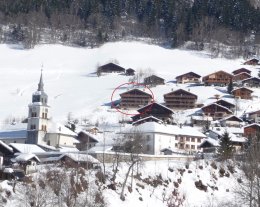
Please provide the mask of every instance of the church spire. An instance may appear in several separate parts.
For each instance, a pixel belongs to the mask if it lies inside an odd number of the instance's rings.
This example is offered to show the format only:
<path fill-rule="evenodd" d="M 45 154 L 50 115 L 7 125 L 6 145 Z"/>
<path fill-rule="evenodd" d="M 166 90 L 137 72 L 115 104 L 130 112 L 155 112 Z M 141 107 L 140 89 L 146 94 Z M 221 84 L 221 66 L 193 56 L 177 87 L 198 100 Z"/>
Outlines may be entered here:
<path fill-rule="evenodd" d="M 42 91 L 43 93 L 44 89 L 44 85 L 43 82 L 42 73 L 43 69 L 41 69 L 41 73 L 40 80 L 38 84 L 38 91 Z"/>

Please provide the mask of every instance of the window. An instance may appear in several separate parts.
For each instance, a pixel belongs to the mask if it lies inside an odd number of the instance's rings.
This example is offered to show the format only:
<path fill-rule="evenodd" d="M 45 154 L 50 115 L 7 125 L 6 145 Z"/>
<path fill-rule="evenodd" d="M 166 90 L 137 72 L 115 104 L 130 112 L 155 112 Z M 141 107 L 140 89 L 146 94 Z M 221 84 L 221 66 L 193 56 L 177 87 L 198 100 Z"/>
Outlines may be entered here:
<path fill-rule="evenodd" d="M 188 136 L 186 139 L 187 142 L 190 142 L 190 138 Z"/>
<path fill-rule="evenodd" d="M 179 141 L 178 140 L 178 137 L 176 135 L 175 140 Z"/>
<path fill-rule="evenodd" d="M 175 142 L 175 147 L 178 148 L 178 144 L 176 143 Z"/>
<path fill-rule="evenodd" d="M 31 125 L 30 129 L 32 130 L 36 129 L 36 125 Z"/>
<path fill-rule="evenodd" d="M 195 138 L 191 138 L 191 142 L 195 142 Z"/>
<path fill-rule="evenodd" d="M 191 148 L 190 147 L 187 143 L 186 148 L 187 149 Z"/>
<path fill-rule="evenodd" d="M 36 112 L 32 112 L 31 115 L 31 117 L 37 117 L 37 113 Z"/>
<path fill-rule="evenodd" d="M 191 145 L 191 149 L 195 149 L 195 145 Z"/>
<path fill-rule="evenodd" d="M 147 135 L 146 138 L 147 141 L 150 141 L 150 135 Z"/>
<path fill-rule="evenodd" d="M 199 138 L 197 138 L 197 142 L 200 143 L 201 143 L 201 139 Z"/>

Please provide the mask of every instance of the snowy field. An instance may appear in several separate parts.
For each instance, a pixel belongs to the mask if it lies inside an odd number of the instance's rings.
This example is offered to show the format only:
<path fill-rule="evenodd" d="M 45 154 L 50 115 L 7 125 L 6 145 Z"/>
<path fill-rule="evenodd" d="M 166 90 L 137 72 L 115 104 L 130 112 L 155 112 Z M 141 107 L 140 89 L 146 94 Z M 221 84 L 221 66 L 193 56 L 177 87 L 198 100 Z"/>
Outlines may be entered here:
<path fill-rule="evenodd" d="M 108 104 L 114 88 L 121 84 L 128 82 L 129 77 L 114 74 L 103 76 L 98 78 L 94 73 L 97 65 L 101 65 L 116 59 L 123 68 L 132 68 L 136 70 L 150 68 L 158 75 L 166 79 L 167 85 L 152 88 L 156 101 L 163 102 L 163 94 L 180 87 L 185 89 L 185 85 L 176 85 L 173 81 L 176 76 L 186 72 L 193 71 L 203 76 L 218 70 L 224 70 L 229 72 L 242 67 L 243 59 L 231 60 L 219 58 L 212 59 L 208 53 L 187 51 L 176 49 L 167 49 L 157 46 L 136 42 L 119 42 L 115 43 L 108 43 L 99 48 L 92 49 L 76 48 L 59 45 L 42 45 L 30 50 L 23 50 L 18 47 L 7 45 L 0 45 L 0 94 L 1 98 L 0 105 L 0 121 L 2 122 L 8 118 L 13 117 L 27 117 L 27 107 L 31 100 L 31 95 L 37 88 L 41 67 L 43 64 L 43 71 L 45 90 L 49 96 L 49 104 L 52 108 L 52 116 L 55 121 L 64 121 L 70 111 L 75 118 L 86 118 L 95 123 L 97 120 L 117 123 L 121 115 L 115 112 L 111 114 L 111 110 L 107 111 L 108 107 L 103 105 Z M 226 95 L 223 91 L 210 87 L 191 87 L 190 90 L 198 95 L 198 102 L 204 102 L 215 94 Z M 257 69 L 253 67 L 246 67 L 252 70 L 253 75 L 257 75 Z M 259 101 L 249 103 L 257 107 Z"/>

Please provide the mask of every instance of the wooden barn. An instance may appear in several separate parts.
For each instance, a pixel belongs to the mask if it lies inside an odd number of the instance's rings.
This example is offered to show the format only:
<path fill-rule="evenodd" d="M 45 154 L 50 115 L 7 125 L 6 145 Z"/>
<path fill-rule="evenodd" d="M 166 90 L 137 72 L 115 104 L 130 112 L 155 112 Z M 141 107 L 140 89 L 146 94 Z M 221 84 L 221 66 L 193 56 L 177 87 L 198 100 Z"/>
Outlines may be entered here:
<path fill-rule="evenodd" d="M 134 76 L 135 74 L 135 70 L 131 68 L 128 69 L 127 68 L 125 72 L 126 76 Z"/>
<path fill-rule="evenodd" d="M 211 103 L 213 104 L 210 104 L 201 108 L 201 109 L 203 112 L 205 116 L 209 116 L 213 118 L 213 120 L 218 120 L 223 118 L 227 116 L 232 114 L 232 111 L 225 107 L 215 103 Z"/>
<path fill-rule="evenodd" d="M 232 75 L 237 75 L 241 73 L 246 73 L 251 75 L 251 71 L 245 68 L 241 68 L 236 70 L 235 69 L 232 73 L 234 74 Z"/>
<path fill-rule="evenodd" d="M 153 99 L 152 95 L 144 91 L 137 89 L 134 89 L 130 90 L 120 94 L 121 100 L 120 107 L 123 108 L 139 108 L 148 104 L 151 103 L 151 102 Z"/>
<path fill-rule="evenodd" d="M 122 67 L 116 64 L 112 63 L 108 63 L 108 64 L 103 65 L 99 67 L 98 66 L 98 71 L 100 74 L 103 73 L 125 73 L 125 69 Z"/>
<path fill-rule="evenodd" d="M 144 84 L 150 86 L 163 85 L 165 84 L 165 80 L 162 78 L 155 75 L 151 75 L 151 76 L 144 78 Z"/>
<path fill-rule="evenodd" d="M 248 138 L 253 138 L 260 134 L 260 125 L 256 123 L 254 123 L 249 125 L 248 125 L 244 127 L 244 136 Z"/>
<path fill-rule="evenodd" d="M 156 118 L 168 123 L 172 124 L 173 122 L 173 118 L 172 116 L 174 112 L 169 108 L 160 104 L 156 103 L 152 103 L 150 104 L 145 106 L 137 110 L 140 113 L 132 117 L 133 121 L 135 122 L 138 120 L 151 116 L 156 117 Z"/>
<path fill-rule="evenodd" d="M 251 93 L 252 95 L 253 91 L 247 88 L 243 87 L 242 87 L 240 88 L 239 88 L 232 90 L 232 94 L 236 97 L 238 97 L 242 99 L 252 99 Z"/>
<path fill-rule="evenodd" d="M 260 123 L 260 110 L 254 110 L 256 111 L 252 111 L 245 114 L 246 116 L 247 121 L 249 121 L 251 123 Z"/>
<path fill-rule="evenodd" d="M 234 104 L 227 101 L 223 99 L 219 99 L 219 100 L 215 102 L 217 104 L 225 107 L 231 110 L 235 109 L 235 105 Z"/>
<path fill-rule="evenodd" d="M 193 72 L 190 72 L 183 74 L 176 77 L 177 84 L 178 83 L 183 83 L 181 84 L 188 83 L 200 83 L 200 80 L 201 76 Z"/>
<path fill-rule="evenodd" d="M 225 86 L 229 84 L 231 79 L 233 78 L 233 75 L 221 70 L 220 71 L 213 73 L 203 77 L 202 82 L 203 80 L 204 84 L 208 86 L 211 85 Z"/>
<path fill-rule="evenodd" d="M 246 72 L 243 72 L 235 75 L 234 74 L 233 81 L 235 82 L 239 82 L 252 77 L 251 76 L 250 74 Z"/>
<path fill-rule="evenodd" d="M 244 79 L 242 82 L 243 85 L 249 87 L 260 87 L 260 79 L 256 77 L 249 77 L 251 78 Z"/>
<path fill-rule="evenodd" d="M 188 91 L 181 89 L 179 89 L 166 94 L 164 96 L 165 105 L 170 108 L 179 109 L 186 109 L 195 108 L 197 99 L 198 98 L 197 95 L 194 94 Z"/>
<path fill-rule="evenodd" d="M 259 61 L 259 60 L 254 58 L 254 59 L 249 60 L 244 63 L 244 65 L 258 65 Z"/>

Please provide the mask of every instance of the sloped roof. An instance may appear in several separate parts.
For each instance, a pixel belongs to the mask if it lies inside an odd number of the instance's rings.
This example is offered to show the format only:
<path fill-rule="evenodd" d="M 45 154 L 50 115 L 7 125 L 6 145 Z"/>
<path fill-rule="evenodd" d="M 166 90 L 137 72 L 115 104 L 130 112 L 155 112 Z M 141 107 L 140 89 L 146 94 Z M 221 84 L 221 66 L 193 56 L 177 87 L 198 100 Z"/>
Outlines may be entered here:
<path fill-rule="evenodd" d="M 180 78 L 184 76 L 190 75 L 196 77 L 196 78 L 200 78 L 201 76 L 191 71 L 191 72 L 186 73 L 178 76 L 176 76 L 176 79 Z"/>
<path fill-rule="evenodd" d="M 0 130 L 0 139 L 26 139 L 27 137 L 27 123 L 14 123 L 16 124 L 11 124 L 3 125 L 1 129 Z"/>
<path fill-rule="evenodd" d="M 146 80 L 152 78 L 163 80 L 164 80 L 164 79 L 160 77 L 155 75 L 150 75 L 152 76 L 149 76 L 143 79 Z"/>
<path fill-rule="evenodd" d="M 99 67 L 99 69 L 106 70 L 110 70 L 108 69 L 114 68 L 118 71 L 124 71 L 126 70 L 122 67 L 114 63 L 108 63 L 106 64 L 105 64 Z"/>
<path fill-rule="evenodd" d="M 243 120 L 238 117 L 234 115 L 233 115 L 226 117 L 218 121 L 224 121 L 234 118 L 239 122 L 243 122 Z"/>
<path fill-rule="evenodd" d="M 69 157 L 71 159 L 76 162 L 87 162 L 96 163 L 100 163 L 99 161 L 90 155 L 86 154 L 72 153 L 65 153 L 61 155 L 58 160 L 59 160 L 65 157 Z"/>
<path fill-rule="evenodd" d="M 246 73 L 250 75 L 251 71 L 245 68 L 239 68 L 241 69 L 234 70 L 232 73 L 236 75 L 238 75 L 242 73 Z M 244 71 L 242 72 L 239 71 Z"/>
<path fill-rule="evenodd" d="M 77 134 L 68 128 L 63 125 L 59 123 L 52 122 L 49 124 L 48 133 L 59 133 L 65 135 L 76 137 L 77 135 Z"/>
<path fill-rule="evenodd" d="M 152 95 L 142 90 L 138 89 L 134 88 L 136 89 L 132 89 L 128 91 L 121 93 L 120 96 L 122 96 L 123 94 L 127 94 L 136 95 L 132 93 L 139 93 L 145 95 L 150 96 L 151 99 L 152 97 Z"/>
<path fill-rule="evenodd" d="M 164 97 L 170 95 L 174 94 L 178 92 L 183 92 L 183 93 L 191 95 L 196 97 L 197 99 L 198 96 L 190 92 L 183 89 L 177 89 L 177 90 L 170 92 L 166 94 L 164 94 Z"/>
<path fill-rule="evenodd" d="M 260 79 L 256 77 L 252 77 L 242 80 L 242 83 L 252 80 L 260 82 Z"/>
<path fill-rule="evenodd" d="M 220 99 L 215 102 L 216 103 L 219 105 L 222 105 L 218 103 L 220 102 L 224 102 L 228 105 L 230 105 L 234 107 L 235 107 L 235 104 L 229 102 L 223 99 Z"/>
<path fill-rule="evenodd" d="M 0 145 L 1 145 L 8 150 L 8 151 L 13 152 L 13 148 L 12 148 L 0 140 Z"/>
<path fill-rule="evenodd" d="M 8 145 L 10 146 L 18 151 L 18 152 L 23 153 L 39 153 L 46 152 L 43 149 L 38 146 L 34 144 L 26 144 L 16 143 L 12 143 Z"/>
<path fill-rule="evenodd" d="M 253 127 L 251 126 L 256 126 L 260 128 L 260 124 L 256 123 L 251 123 L 253 124 L 250 124 L 246 126 L 244 126 L 244 128 Z"/>
<path fill-rule="evenodd" d="M 172 110 L 169 108 L 163 105 L 156 102 L 152 103 L 151 103 L 138 109 L 137 111 L 140 113 L 142 113 L 140 112 L 147 108 L 151 107 L 152 109 L 155 105 L 156 106 L 163 108 L 168 111 L 172 113 L 174 113 L 173 110 Z"/>
<path fill-rule="evenodd" d="M 229 73 L 222 70 L 219 70 L 219 71 L 209 74 L 203 77 L 203 79 L 209 76 L 213 75 L 217 73 L 224 73 L 230 76 L 231 77 L 233 77 L 233 75 Z"/>
<path fill-rule="evenodd" d="M 240 87 L 238 88 L 237 88 L 233 90 L 232 89 L 232 94 L 234 91 L 241 90 L 246 90 L 250 92 L 252 92 L 254 91 L 250 89 L 245 87 Z"/>
<path fill-rule="evenodd" d="M 231 113 L 233 113 L 231 110 L 226 107 L 223 106 L 216 103 L 211 103 L 207 105 L 202 107 L 201 109 L 203 109 L 212 105 L 216 105 L 216 106 L 226 110 L 227 111 Z"/>
<path fill-rule="evenodd" d="M 20 154 L 16 157 L 11 160 L 14 162 L 25 162 L 30 160 L 33 159 L 38 160 L 36 161 L 40 162 L 40 160 L 35 154 L 27 153 L 22 153 Z"/>
<path fill-rule="evenodd" d="M 134 125 L 140 122 L 144 121 L 148 119 L 151 119 L 157 122 L 161 122 L 163 121 L 153 116 L 149 116 L 144 118 L 143 118 L 136 121 L 131 124 Z"/>

